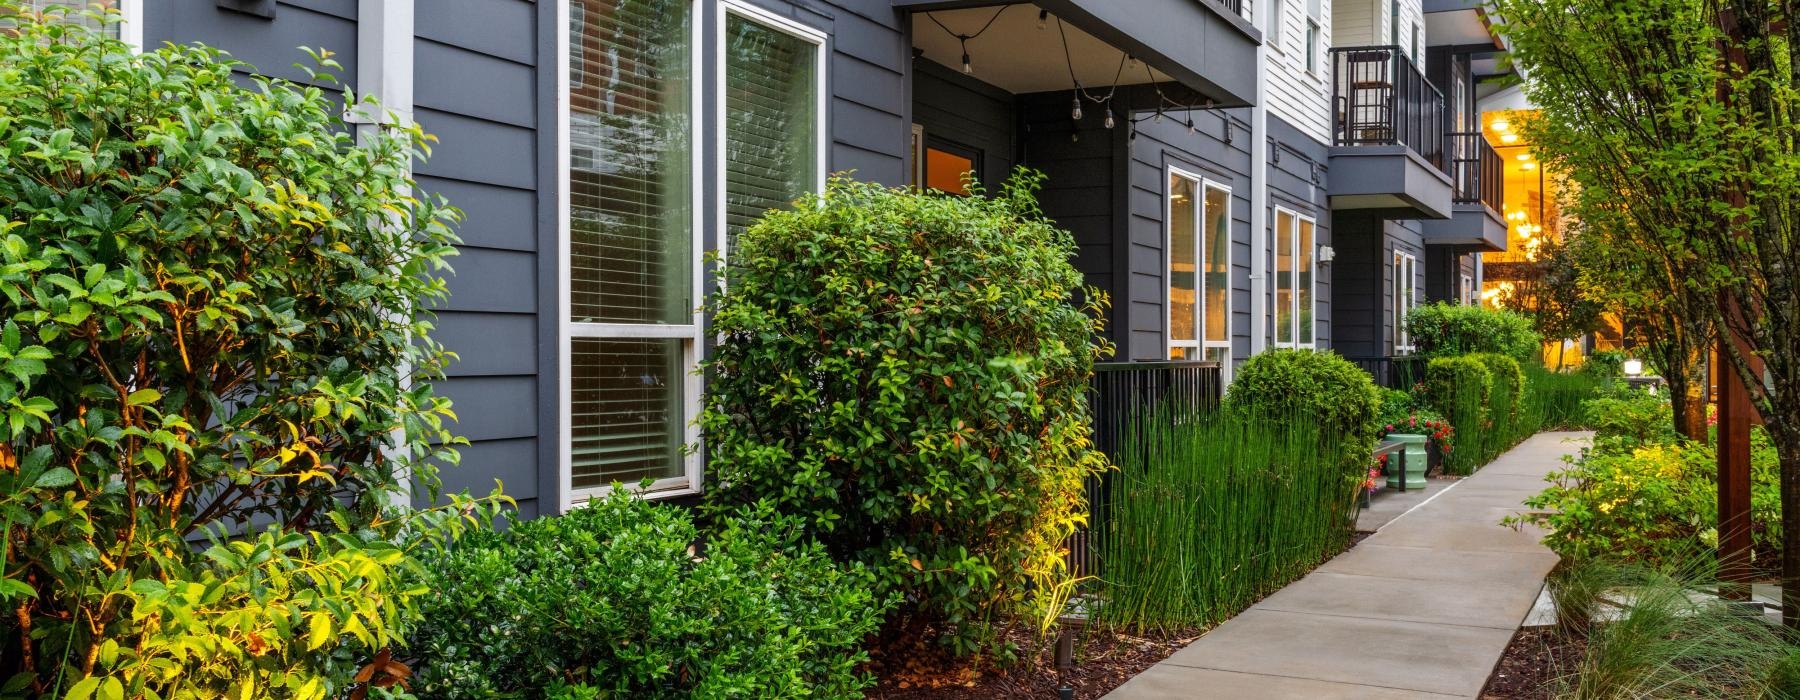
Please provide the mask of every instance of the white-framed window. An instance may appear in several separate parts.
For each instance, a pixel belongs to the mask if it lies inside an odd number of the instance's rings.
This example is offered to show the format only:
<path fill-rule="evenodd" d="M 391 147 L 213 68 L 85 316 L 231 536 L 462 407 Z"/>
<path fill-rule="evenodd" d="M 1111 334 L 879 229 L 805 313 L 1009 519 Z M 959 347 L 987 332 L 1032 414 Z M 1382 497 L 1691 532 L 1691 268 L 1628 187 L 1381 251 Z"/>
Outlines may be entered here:
<path fill-rule="evenodd" d="M 561 0 L 560 93 L 558 103 L 560 203 L 559 327 L 560 474 L 564 508 L 580 505 L 619 483 L 634 487 L 648 478 L 648 496 L 695 494 L 704 486 L 696 418 L 701 407 L 701 378 L 696 372 L 706 337 L 701 307 L 707 249 L 723 250 L 736 231 L 763 213 L 824 185 L 824 35 L 732 0 L 723 0 L 711 23 L 702 23 L 701 0 Z M 719 93 L 703 94 L 699 59 L 708 40 L 716 47 Z M 710 108 L 720 126 L 710 156 L 704 153 L 700 118 Z M 702 204 L 716 202 L 722 217 L 714 230 L 703 225 Z M 703 176 L 707 157 L 718 158 L 717 179 L 709 183 Z"/>
<path fill-rule="evenodd" d="M 699 305 L 704 247 L 697 207 L 701 167 L 699 127 L 700 84 L 697 59 L 700 37 L 694 0 L 563 0 L 564 25 L 559 104 L 560 238 L 561 252 L 559 288 L 562 436 L 560 474 L 565 507 L 578 505 L 620 483 L 632 486 L 651 479 L 650 491 L 665 494 L 698 492 L 701 482 L 695 419 L 699 405 L 697 367 L 702 339 Z"/>
<path fill-rule="evenodd" d="M 1395 249 L 1392 260 L 1392 280 L 1393 338 L 1392 355 L 1399 356 L 1411 354 L 1415 348 L 1407 331 L 1405 322 L 1412 309 L 1416 307 L 1419 297 L 1416 285 L 1417 260 L 1413 255 Z"/>
<path fill-rule="evenodd" d="M 1274 237 L 1275 243 L 1274 326 L 1275 344 L 1280 347 L 1316 348 L 1315 308 L 1317 271 L 1316 250 L 1316 220 L 1286 209 L 1276 207 Z"/>
<path fill-rule="evenodd" d="M 1316 75 L 1320 72 L 1319 54 L 1321 50 L 1322 18 L 1321 14 L 1322 8 L 1322 0 L 1308 0 L 1308 12 L 1306 22 L 1306 38 L 1305 63 L 1307 72 Z"/>
<path fill-rule="evenodd" d="M 119 10 L 122 22 L 106 26 L 105 34 L 109 37 L 119 39 L 139 50 L 143 47 L 143 0 L 118 0 L 111 4 Z M 99 24 L 80 14 L 93 9 L 94 0 L 25 0 L 23 6 L 40 13 L 53 8 L 64 8 L 64 21 L 96 28 Z"/>
<path fill-rule="evenodd" d="M 1285 53 L 1284 30 L 1287 0 L 1272 0 L 1270 25 L 1269 30 L 1269 46 Z"/>
<path fill-rule="evenodd" d="M 1230 189 L 1198 174 L 1171 166 L 1167 171 L 1167 191 L 1165 197 L 1165 306 L 1168 310 L 1168 338 L 1170 360 L 1206 360 L 1219 362 L 1228 379 L 1231 363 L 1231 278 Z"/>
<path fill-rule="evenodd" d="M 1473 276 L 1464 274 L 1460 276 L 1460 289 L 1459 298 L 1460 304 L 1466 306 L 1473 305 L 1475 297 L 1474 284 Z"/>
<path fill-rule="evenodd" d="M 717 146 L 721 159 L 715 193 L 724 220 L 718 245 L 721 261 L 728 255 L 737 233 L 768 210 L 783 207 L 804 192 L 823 190 L 826 177 L 826 97 L 829 93 L 826 72 L 826 35 L 818 30 L 738 0 L 720 0 L 715 33 L 718 49 L 716 66 L 721 94 L 715 96 L 714 107 L 719 127 Z"/>

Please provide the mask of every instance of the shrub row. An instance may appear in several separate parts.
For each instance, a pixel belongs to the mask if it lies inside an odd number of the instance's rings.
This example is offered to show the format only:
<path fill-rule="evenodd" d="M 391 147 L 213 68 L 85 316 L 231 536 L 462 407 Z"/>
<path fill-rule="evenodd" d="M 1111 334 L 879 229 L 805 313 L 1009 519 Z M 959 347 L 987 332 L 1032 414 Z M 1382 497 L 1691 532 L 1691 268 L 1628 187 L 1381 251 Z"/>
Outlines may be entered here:
<path fill-rule="evenodd" d="M 1580 427 L 1587 422 L 1580 403 L 1594 397 L 1605 381 L 1588 374 L 1550 372 L 1534 362 L 1525 365 L 1510 356 L 1497 353 L 1476 353 L 1465 355 L 1433 358 L 1427 366 L 1425 380 L 1421 385 L 1425 403 L 1448 419 L 1458 437 L 1458 449 L 1444 461 L 1448 473 L 1469 474 L 1536 432 L 1547 429 Z"/>
<path fill-rule="evenodd" d="M 1413 309 L 1407 316 L 1406 327 L 1419 353 L 1429 357 L 1440 357 L 1476 353 L 1499 353 L 1523 362 L 1535 362 L 1541 353 L 1542 337 L 1533 329 L 1530 319 L 1516 312 L 1479 305 L 1465 305 L 1437 302 Z"/>

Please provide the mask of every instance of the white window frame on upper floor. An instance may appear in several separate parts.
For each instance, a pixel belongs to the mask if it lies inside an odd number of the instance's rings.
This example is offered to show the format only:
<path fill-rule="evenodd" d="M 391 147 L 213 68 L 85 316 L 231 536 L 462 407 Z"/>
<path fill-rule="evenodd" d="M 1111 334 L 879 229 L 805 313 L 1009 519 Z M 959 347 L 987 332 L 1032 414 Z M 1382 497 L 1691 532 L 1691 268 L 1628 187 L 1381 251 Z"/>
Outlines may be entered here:
<path fill-rule="evenodd" d="M 698 302 L 704 294 L 706 233 L 703 226 L 704 140 L 701 120 L 704 92 L 701 64 L 705 49 L 702 0 L 688 0 L 691 10 L 690 43 L 690 161 L 693 200 L 689 208 L 692 298 L 696 306 L 689 324 L 611 323 L 576 323 L 570 319 L 572 303 L 571 240 L 571 117 L 570 0 L 557 0 L 555 49 L 558 90 L 556 100 L 558 262 L 557 305 L 559 439 L 557 466 L 562 513 L 609 493 L 612 487 L 585 488 L 578 492 L 572 487 L 573 402 L 572 347 L 575 338 L 642 339 L 683 340 L 682 393 L 685 425 L 684 438 L 689 448 L 683 458 L 683 476 L 655 480 L 645 492 L 645 497 L 658 498 L 700 493 L 704 484 L 698 420 L 701 403 L 701 379 L 697 372 L 703 340 L 703 321 Z"/>
<path fill-rule="evenodd" d="M 715 40 L 714 72 L 716 89 L 713 107 L 715 119 L 714 150 L 722 159 L 726 149 L 725 125 L 727 117 L 725 90 L 727 78 L 724 47 L 727 18 L 734 15 L 815 45 L 815 192 L 823 192 L 827 183 L 830 140 L 828 122 L 830 96 L 828 69 L 829 37 L 824 31 L 779 15 L 745 0 L 718 0 L 712 35 Z M 720 220 L 715 228 L 714 246 L 720 267 L 725 267 L 729 256 L 726 227 L 723 220 L 727 205 L 727 177 L 722 162 L 715 175 L 715 189 L 711 199 Z"/>
<path fill-rule="evenodd" d="M 118 8 L 121 14 L 122 23 L 120 31 L 120 40 L 129 45 L 139 52 L 144 51 L 144 4 L 146 0 L 118 0 Z"/>

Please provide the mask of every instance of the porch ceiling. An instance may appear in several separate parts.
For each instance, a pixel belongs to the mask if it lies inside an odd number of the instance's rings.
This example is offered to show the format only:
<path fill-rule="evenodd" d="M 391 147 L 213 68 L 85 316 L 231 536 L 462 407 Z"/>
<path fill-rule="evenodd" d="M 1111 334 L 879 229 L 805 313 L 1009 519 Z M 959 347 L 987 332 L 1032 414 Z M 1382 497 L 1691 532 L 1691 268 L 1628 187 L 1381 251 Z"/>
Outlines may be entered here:
<path fill-rule="evenodd" d="M 1497 49 L 1505 48 L 1494 30 L 1486 12 L 1480 8 L 1432 11 L 1428 9 L 1424 15 L 1429 46 L 1454 45 L 1491 45 Z"/>
<path fill-rule="evenodd" d="M 1060 24 L 1054 15 L 1049 16 L 1042 30 L 1038 26 L 1040 9 L 1028 3 L 990 7 L 916 12 L 912 17 L 913 44 L 925 58 L 952 69 L 961 70 L 962 45 L 951 32 L 971 36 L 993 17 L 993 26 L 967 42 L 974 78 L 1016 94 L 1071 89 L 1070 70 L 1085 89 L 1104 91 L 1116 81 L 1120 85 L 1172 82 L 1171 76 L 1141 61 L 1121 71 L 1121 61 L 1127 53 L 1065 21 Z M 1066 33 L 1068 46 L 1066 59 L 1061 39 Z"/>
<path fill-rule="evenodd" d="M 1133 85 L 1155 82 L 1184 85 L 1217 107 L 1247 106 L 1255 97 L 1255 51 L 1262 35 L 1225 0 L 1036 0 L 1030 3 L 989 0 L 890 0 L 894 7 L 910 12 L 914 45 L 928 59 L 960 71 L 963 51 L 957 35 L 981 35 L 967 41 L 974 76 L 1016 94 L 1071 89 L 1070 63 L 1084 88 L 1104 90 L 1114 84 Z M 1135 68 L 1119 69 L 1122 54 L 1142 60 Z M 1044 27 L 1039 29 L 1040 8 L 1049 12 Z M 1069 43 L 1066 59 L 1058 19 Z M 995 25 L 980 32 L 991 17 Z"/>

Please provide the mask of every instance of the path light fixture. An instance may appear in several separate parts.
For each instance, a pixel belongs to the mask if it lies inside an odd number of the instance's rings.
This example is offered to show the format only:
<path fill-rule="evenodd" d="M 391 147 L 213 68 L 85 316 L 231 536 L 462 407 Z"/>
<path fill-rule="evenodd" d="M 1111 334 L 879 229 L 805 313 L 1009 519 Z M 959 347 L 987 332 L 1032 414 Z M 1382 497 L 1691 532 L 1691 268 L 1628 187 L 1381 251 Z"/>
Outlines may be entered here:
<path fill-rule="evenodd" d="M 1639 359 L 1635 358 L 1625 359 L 1622 365 L 1622 370 L 1625 375 L 1634 377 L 1642 374 L 1644 370 L 1643 362 Z"/>

